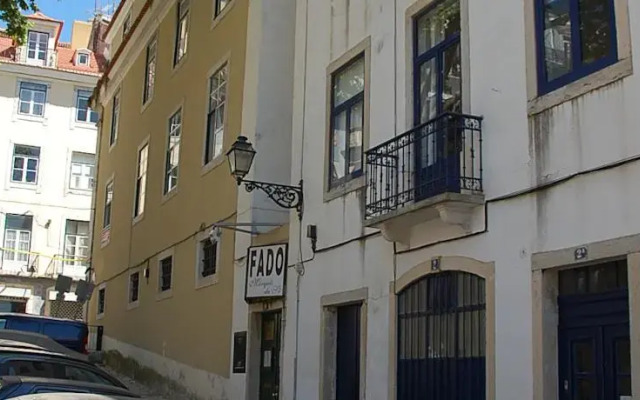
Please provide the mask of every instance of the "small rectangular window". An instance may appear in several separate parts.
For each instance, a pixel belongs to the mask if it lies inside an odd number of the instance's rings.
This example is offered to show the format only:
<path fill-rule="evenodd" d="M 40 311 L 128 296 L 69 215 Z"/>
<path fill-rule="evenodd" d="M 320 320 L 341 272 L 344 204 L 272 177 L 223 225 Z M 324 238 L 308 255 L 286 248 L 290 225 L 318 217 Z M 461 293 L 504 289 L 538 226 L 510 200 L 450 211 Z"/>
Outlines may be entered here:
<path fill-rule="evenodd" d="M 156 63 L 157 49 L 157 39 L 154 37 L 147 47 L 146 54 L 145 81 L 143 96 L 143 104 L 145 104 L 152 98 L 154 90 L 155 78 Z"/>
<path fill-rule="evenodd" d="M 14 149 L 11 176 L 11 181 L 15 182 L 31 184 L 36 184 L 37 182 L 39 166 L 40 148 L 36 147 L 15 144 Z"/>
<path fill-rule="evenodd" d="M 134 217 L 138 217 L 144 212 L 146 192 L 147 162 L 148 164 L 148 144 L 146 144 L 138 151 L 138 162 L 136 182 L 135 192 Z"/>
<path fill-rule="evenodd" d="M 117 139 L 118 131 L 119 120 L 120 100 L 120 94 L 119 92 L 115 95 L 114 95 L 112 107 L 111 125 L 109 145 L 112 146 L 114 145 Z"/>
<path fill-rule="evenodd" d="M 84 52 L 78 52 L 76 58 L 76 65 L 83 66 L 90 66 L 90 56 L 88 53 Z"/>
<path fill-rule="evenodd" d="M 28 35 L 27 52 L 27 59 L 29 60 L 41 62 L 44 64 L 46 62 L 48 49 L 49 45 L 49 34 L 47 33 L 33 31 L 29 31 Z"/>
<path fill-rule="evenodd" d="M 97 123 L 98 119 L 98 113 L 93 110 L 89 107 L 89 100 L 92 94 L 90 91 L 82 90 L 77 90 L 76 111 L 76 122 Z"/>
<path fill-rule="evenodd" d="M 174 57 L 174 65 L 178 64 L 180 61 L 187 53 L 189 21 L 189 0 L 179 0 L 178 5 L 178 9 L 176 33 L 176 39 Z"/>
<path fill-rule="evenodd" d="M 172 285 L 172 255 L 160 260 L 159 267 L 159 290 L 162 292 L 170 290 Z"/>
<path fill-rule="evenodd" d="M 139 280 L 140 274 L 139 272 L 135 272 L 130 275 L 129 280 L 129 303 L 134 303 L 138 301 L 139 295 Z"/>
<path fill-rule="evenodd" d="M 86 153 L 74 152 L 72 154 L 70 175 L 69 188 L 76 190 L 91 190 L 93 186 L 95 163 L 95 155 Z"/>
<path fill-rule="evenodd" d="M 103 314 L 105 309 L 105 304 L 106 290 L 105 288 L 101 288 L 98 292 L 97 314 Z"/>
<path fill-rule="evenodd" d="M 107 183 L 105 190 L 105 200 L 103 220 L 103 228 L 108 228 L 111 224 L 111 212 L 114 190 L 114 185 L 112 180 L 111 182 Z"/>
<path fill-rule="evenodd" d="M 200 241 L 200 258 L 201 258 L 199 263 L 200 275 L 203 278 L 214 275 L 217 270 L 218 246 L 218 241 L 207 239 Z"/>
<path fill-rule="evenodd" d="M 32 216 L 22 215 L 7 214 L 5 218 L 4 244 L 3 259 L 7 261 L 13 261 L 26 262 L 29 260 L 29 256 L 33 218 Z"/>
<path fill-rule="evenodd" d="M 215 6 L 214 17 L 217 17 L 228 5 L 231 1 L 232 0 L 214 0 L 215 2 Z"/>
<path fill-rule="evenodd" d="M 168 193 L 177 187 L 178 181 L 179 156 L 180 154 L 181 130 L 182 121 L 181 117 L 182 110 L 180 109 L 169 119 L 167 144 L 166 153 L 165 173 L 164 182 L 164 194 Z"/>
<path fill-rule="evenodd" d="M 66 220 L 64 255 L 65 265 L 78 266 L 88 266 L 89 248 L 89 222 L 86 221 Z"/>
<path fill-rule="evenodd" d="M 535 0 L 537 21 L 538 67 L 539 93 L 544 94 L 597 71 L 617 61 L 617 47 L 614 4 L 614 0 Z"/>
<path fill-rule="evenodd" d="M 20 82 L 19 104 L 18 113 L 25 115 L 29 115 L 41 117 L 44 116 L 44 112 L 47 94 L 47 86 L 43 84 L 39 84 L 28 82 Z"/>
<path fill-rule="evenodd" d="M 209 91 L 206 138 L 205 149 L 205 157 L 204 164 L 207 164 L 222 153 L 224 130 L 224 121 L 226 101 L 228 66 L 225 64 L 209 78 Z"/>
<path fill-rule="evenodd" d="M 362 146 L 364 115 L 365 59 L 362 54 L 332 75 L 332 83 L 330 150 L 330 186 L 335 186 L 362 174 Z"/>

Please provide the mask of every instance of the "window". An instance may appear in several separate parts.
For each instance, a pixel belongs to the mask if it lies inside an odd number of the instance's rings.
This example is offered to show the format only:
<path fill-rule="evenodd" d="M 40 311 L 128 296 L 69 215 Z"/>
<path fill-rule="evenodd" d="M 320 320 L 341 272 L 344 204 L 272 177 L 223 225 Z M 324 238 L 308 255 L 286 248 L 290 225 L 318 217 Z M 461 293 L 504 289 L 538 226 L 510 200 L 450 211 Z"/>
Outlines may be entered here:
<path fill-rule="evenodd" d="M 129 297 L 128 299 L 129 303 L 134 303 L 138 301 L 139 297 L 139 281 L 140 273 L 138 272 L 133 272 L 129 277 Z"/>
<path fill-rule="evenodd" d="M 206 139 L 205 148 L 205 158 L 204 163 L 207 164 L 214 158 L 222 153 L 224 126 L 224 115 L 226 100 L 226 91 L 228 71 L 227 70 L 228 66 L 225 64 L 209 78 L 209 92 Z"/>
<path fill-rule="evenodd" d="M 32 184 L 37 184 L 37 179 L 40 153 L 40 147 L 35 147 L 15 144 L 14 148 L 11 181 L 16 182 Z"/>
<path fill-rule="evenodd" d="M 227 6 L 230 2 L 232 0 L 214 0 L 215 2 L 215 8 L 214 17 L 217 17 Z"/>
<path fill-rule="evenodd" d="M 105 309 L 106 288 L 102 287 L 104 288 L 99 289 L 98 294 L 97 314 L 99 315 L 104 313 Z"/>
<path fill-rule="evenodd" d="M 131 26 L 131 13 L 128 13 L 123 23 L 123 40 L 125 39 L 130 30 Z"/>
<path fill-rule="evenodd" d="M 167 291 L 171 289 L 172 281 L 172 256 L 167 256 L 169 257 L 164 258 L 160 261 L 159 270 L 159 290 L 162 292 Z"/>
<path fill-rule="evenodd" d="M 45 61 L 47 57 L 48 44 L 49 40 L 49 34 L 40 32 L 33 31 L 29 31 L 28 35 L 28 39 L 27 48 L 28 46 L 27 59 L 32 60 Z"/>
<path fill-rule="evenodd" d="M 120 94 L 119 92 L 115 95 L 114 95 L 112 107 L 111 125 L 110 136 L 110 146 L 114 145 L 117 139 L 118 131 L 119 120 L 120 100 Z"/>
<path fill-rule="evenodd" d="M 614 11 L 614 0 L 536 0 L 538 68 L 538 89 L 541 94 L 549 92 L 601 69 L 617 61 L 618 57 Z"/>
<path fill-rule="evenodd" d="M 207 238 L 200 242 L 200 253 L 199 268 L 200 276 L 198 277 L 205 278 L 211 276 L 215 274 L 217 270 L 218 256 L 218 241 Z"/>
<path fill-rule="evenodd" d="M 145 104 L 152 98 L 154 90 L 155 76 L 156 63 L 157 47 L 157 40 L 155 37 L 147 47 L 146 54 L 145 81 L 143 96 L 143 104 Z"/>
<path fill-rule="evenodd" d="M 19 113 L 25 115 L 39 116 L 40 117 L 44 116 L 44 111 L 47 92 L 47 86 L 43 84 L 39 84 L 28 82 L 20 82 L 19 101 Z"/>
<path fill-rule="evenodd" d="M 166 194 L 173 190 L 178 185 L 178 177 L 179 159 L 181 135 L 181 114 L 182 110 L 180 109 L 169 119 L 169 131 L 167 143 L 165 172 L 164 183 L 164 193 Z"/>
<path fill-rule="evenodd" d="M 95 155 L 86 153 L 72 152 L 70 179 L 69 185 L 70 189 L 79 190 L 91 190 L 93 186 L 93 180 L 95 164 Z"/>
<path fill-rule="evenodd" d="M 64 253 L 65 265 L 76 266 L 88 266 L 89 248 L 89 221 L 66 220 Z"/>
<path fill-rule="evenodd" d="M 138 162 L 136 182 L 135 193 L 134 217 L 138 217 L 144 212 L 146 189 L 147 161 L 148 163 L 148 144 L 146 144 L 138 151 Z"/>
<path fill-rule="evenodd" d="M 29 258 L 29 254 L 31 241 L 32 224 L 33 216 L 21 215 L 7 214 L 5 220 L 4 243 L 3 259 L 7 261 L 12 261 L 27 262 Z"/>
<path fill-rule="evenodd" d="M 176 38 L 174 60 L 174 66 L 177 65 L 187 52 L 188 38 L 188 28 L 189 4 L 189 0 L 179 0 L 178 5 L 177 27 L 176 32 Z"/>
<path fill-rule="evenodd" d="M 364 112 L 365 63 L 364 54 L 362 54 L 332 75 L 332 81 L 330 157 L 330 186 L 334 186 L 362 174 L 362 147 Z"/>
<path fill-rule="evenodd" d="M 343 400 L 359 400 L 361 391 L 360 384 L 361 356 L 361 304 L 354 304 L 350 305 L 344 305 L 336 308 L 336 327 L 335 370 L 336 398 Z"/>
<path fill-rule="evenodd" d="M 114 189 L 114 185 L 112 180 L 111 182 L 107 183 L 105 190 L 105 200 L 103 220 L 103 228 L 108 228 L 111 224 L 111 208 L 113 199 Z"/>
<path fill-rule="evenodd" d="M 83 66 L 90 66 L 90 54 L 85 52 L 78 52 L 76 56 L 76 65 Z"/>
<path fill-rule="evenodd" d="M 98 119 L 98 113 L 93 110 L 89 107 L 89 100 L 92 94 L 90 91 L 82 90 L 77 90 L 76 113 L 76 121 L 79 122 L 93 123 L 97 123 Z"/>

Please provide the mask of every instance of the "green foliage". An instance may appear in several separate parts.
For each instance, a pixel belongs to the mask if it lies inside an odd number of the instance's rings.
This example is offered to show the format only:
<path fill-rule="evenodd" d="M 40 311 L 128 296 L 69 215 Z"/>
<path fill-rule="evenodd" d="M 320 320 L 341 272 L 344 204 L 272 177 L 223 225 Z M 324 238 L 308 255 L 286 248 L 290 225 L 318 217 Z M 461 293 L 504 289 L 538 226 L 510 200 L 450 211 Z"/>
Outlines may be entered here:
<path fill-rule="evenodd" d="M 24 12 L 36 12 L 38 9 L 36 4 L 36 0 L 0 0 L 0 19 L 7 23 L 6 33 L 13 38 L 20 44 L 22 44 L 26 37 L 28 26 L 28 21 L 24 15 Z"/>

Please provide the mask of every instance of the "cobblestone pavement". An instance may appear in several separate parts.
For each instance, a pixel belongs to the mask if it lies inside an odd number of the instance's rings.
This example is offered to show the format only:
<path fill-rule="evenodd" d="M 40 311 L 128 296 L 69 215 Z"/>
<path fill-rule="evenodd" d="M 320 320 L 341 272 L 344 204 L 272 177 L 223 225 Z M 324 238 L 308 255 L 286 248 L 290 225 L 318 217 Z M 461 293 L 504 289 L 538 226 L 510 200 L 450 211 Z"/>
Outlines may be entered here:
<path fill-rule="evenodd" d="M 108 368 L 105 368 L 109 373 L 116 377 L 120 380 L 133 392 L 141 396 L 146 400 L 179 400 L 177 399 L 163 396 L 163 393 L 158 393 L 158 391 L 143 385 L 137 382 L 131 378 L 120 374 Z"/>

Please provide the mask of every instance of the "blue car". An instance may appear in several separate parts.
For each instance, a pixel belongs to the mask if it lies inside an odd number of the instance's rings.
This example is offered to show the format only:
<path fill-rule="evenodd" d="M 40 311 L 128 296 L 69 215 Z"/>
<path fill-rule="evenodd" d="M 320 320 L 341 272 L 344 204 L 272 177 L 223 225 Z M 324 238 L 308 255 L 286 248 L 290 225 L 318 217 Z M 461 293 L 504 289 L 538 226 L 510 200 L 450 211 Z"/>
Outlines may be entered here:
<path fill-rule="evenodd" d="M 75 351 L 87 354 L 88 334 L 89 332 L 87 324 L 81 321 L 55 318 L 26 314 L 6 313 L 0 313 L 0 329 L 5 329 L 38 333 L 49 337 L 64 346 Z"/>
<path fill-rule="evenodd" d="M 53 393 L 88 393 L 109 396 L 117 396 L 117 398 L 139 398 L 141 397 L 126 389 L 108 385 L 75 381 L 32 377 L 8 376 L 0 377 L 0 400 L 9 399 L 32 394 Z M 68 398 L 68 395 L 63 398 Z"/>

